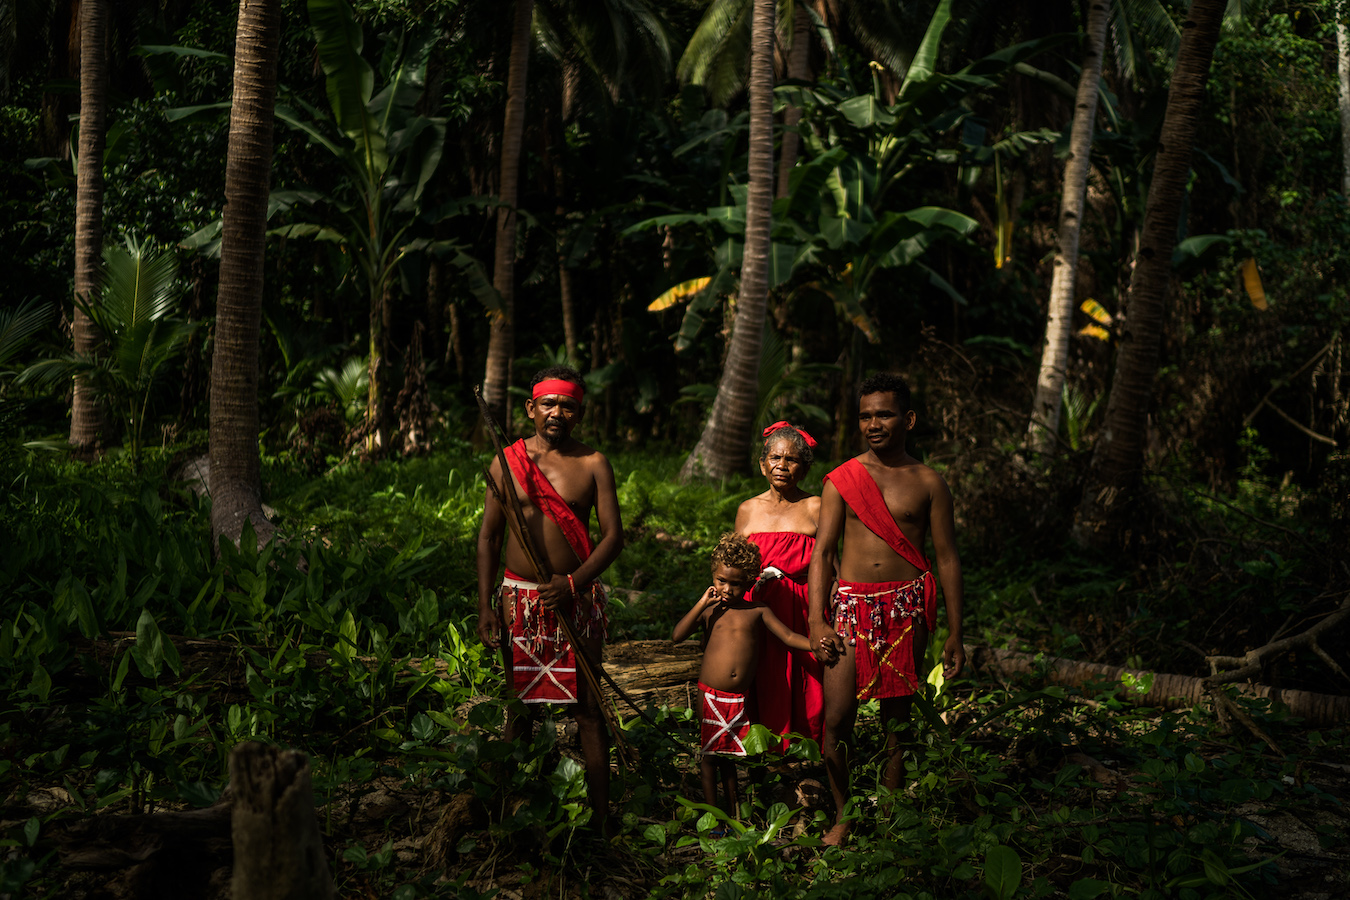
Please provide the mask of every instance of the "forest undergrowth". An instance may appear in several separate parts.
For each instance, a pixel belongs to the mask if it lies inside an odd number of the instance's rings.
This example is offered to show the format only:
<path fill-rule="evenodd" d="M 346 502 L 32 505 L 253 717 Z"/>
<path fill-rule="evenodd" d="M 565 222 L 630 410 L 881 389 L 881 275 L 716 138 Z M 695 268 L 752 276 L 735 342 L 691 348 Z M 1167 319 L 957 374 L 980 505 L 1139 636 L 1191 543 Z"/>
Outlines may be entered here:
<path fill-rule="evenodd" d="M 265 460 L 264 487 L 284 539 L 261 550 L 211 547 L 207 503 L 172 477 L 188 453 L 149 452 L 138 475 L 122 458 L 84 467 L 44 456 L 11 455 L 0 462 L 9 488 L 0 511 L 0 676 L 11 702 L 1 716 L 0 896 L 228 896 L 229 842 L 157 833 L 155 815 L 213 807 L 222 797 L 230 748 L 252 738 L 308 752 L 327 849 L 342 897 L 854 897 L 1336 897 L 1350 888 L 1345 852 L 1350 774 L 1345 725 L 1312 728 L 1265 701 L 1236 699 L 1254 728 L 1202 708 L 1165 712 L 1127 702 L 1140 683 L 1052 684 L 1042 668 L 1014 678 L 977 670 L 947 685 L 935 678 L 917 716 L 905 787 L 893 794 L 877 790 L 882 731 L 874 709 L 863 708 L 852 842 L 842 850 L 821 848 L 825 778 L 814 743 L 799 740 L 788 755 L 750 761 L 747 799 L 736 821 L 700 803 L 691 713 L 673 706 L 648 710 L 662 731 L 620 708 L 640 766 L 616 769 L 615 808 L 624 836 L 610 845 L 592 838 L 579 755 L 565 719 L 541 727 L 529 744 L 503 741 L 499 673 L 474 633 L 474 552 L 486 456 L 450 441 L 431 457 L 370 466 L 342 463 L 316 479 L 283 457 Z M 1066 474 L 995 455 L 944 467 L 958 500 L 967 583 L 967 643 L 1154 671 L 1204 675 L 1206 654 L 1237 654 L 1323 615 L 1338 602 L 1334 519 L 1308 513 L 1320 501 L 1263 477 L 1257 445 L 1235 491 L 1221 494 L 1164 474 L 1153 476 L 1148 541 L 1127 558 L 1097 558 L 1071 548 L 1053 514 L 1026 505 Z M 614 458 L 628 547 L 607 576 L 615 589 L 611 641 L 660 640 L 703 588 L 707 551 L 759 480 L 677 484 L 678 458 L 619 451 Z M 1266 676 L 1284 685 L 1339 694 L 1350 689 L 1311 652 L 1280 658 Z M 1040 522 L 1020 529 L 1013 509 Z"/>

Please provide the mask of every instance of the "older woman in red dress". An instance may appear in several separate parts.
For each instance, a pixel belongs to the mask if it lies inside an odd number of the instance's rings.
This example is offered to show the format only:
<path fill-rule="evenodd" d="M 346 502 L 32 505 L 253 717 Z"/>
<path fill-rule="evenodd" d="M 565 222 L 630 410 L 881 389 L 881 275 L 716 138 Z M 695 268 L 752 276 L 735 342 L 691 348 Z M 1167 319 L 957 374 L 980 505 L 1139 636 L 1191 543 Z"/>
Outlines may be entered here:
<path fill-rule="evenodd" d="M 763 583 L 756 593 L 789 628 L 804 635 L 809 634 L 807 615 L 807 578 L 815 537 L 821 500 L 797 487 L 812 463 L 815 441 L 804 431 L 783 421 L 766 427 L 760 465 L 769 485 L 767 491 L 740 504 L 734 528 L 760 548 L 763 566 L 780 569 L 783 577 Z M 819 662 L 810 654 L 793 654 L 778 641 L 766 641 L 760 659 L 756 685 L 760 723 L 782 736 L 794 732 L 820 741 L 823 718 L 823 704 Z"/>

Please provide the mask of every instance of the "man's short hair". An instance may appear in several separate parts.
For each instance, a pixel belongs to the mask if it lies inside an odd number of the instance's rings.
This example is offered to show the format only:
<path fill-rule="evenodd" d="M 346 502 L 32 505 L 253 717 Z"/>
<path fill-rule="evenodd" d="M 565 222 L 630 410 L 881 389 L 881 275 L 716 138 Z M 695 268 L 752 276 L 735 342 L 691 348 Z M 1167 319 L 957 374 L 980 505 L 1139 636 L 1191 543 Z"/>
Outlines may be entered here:
<path fill-rule="evenodd" d="M 895 397 L 901 413 L 908 412 L 911 408 L 911 391 L 906 381 L 900 375 L 889 372 L 877 372 L 864 379 L 858 389 L 858 399 L 874 393 L 892 393 Z"/>
<path fill-rule="evenodd" d="M 722 566 L 738 569 L 755 578 L 761 573 L 761 557 L 759 548 L 740 533 L 724 533 L 711 553 L 711 563 L 713 570 Z"/>
<path fill-rule="evenodd" d="M 529 385 L 532 394 L 535 386 L 543 381 L 556 379 L 568 381 L 584 388 L 585 384 L 583 376 L 573 367 L 559 364 L 546 367 L 535 373 Z"/>

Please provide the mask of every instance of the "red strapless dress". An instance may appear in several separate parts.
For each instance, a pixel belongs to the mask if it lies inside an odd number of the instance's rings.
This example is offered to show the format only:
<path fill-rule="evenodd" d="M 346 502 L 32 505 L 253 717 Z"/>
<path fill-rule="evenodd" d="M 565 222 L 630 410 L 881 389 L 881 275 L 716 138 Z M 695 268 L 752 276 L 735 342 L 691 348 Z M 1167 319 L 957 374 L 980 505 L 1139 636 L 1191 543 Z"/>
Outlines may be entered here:
<path fill-rule="evenodd" d="M 761 724 L 780 735 L 796 732 L 820 742 L 823 722 L 823 700 L 820 663 L 809 653 L 794 652 L 770 635 L 766 635 L 760 657 L 755 687 Z M 795 532 L 770 532 L 749 534 L 748 539 L 760 548 L 763 567 L 774 566 L 784 572 L 784 577 L 764 584 L 756 594 L 789 629 L 809 636 L 807 576 L 816 538 Z M 788 749 L 785 736 L 782 750 Z"/>

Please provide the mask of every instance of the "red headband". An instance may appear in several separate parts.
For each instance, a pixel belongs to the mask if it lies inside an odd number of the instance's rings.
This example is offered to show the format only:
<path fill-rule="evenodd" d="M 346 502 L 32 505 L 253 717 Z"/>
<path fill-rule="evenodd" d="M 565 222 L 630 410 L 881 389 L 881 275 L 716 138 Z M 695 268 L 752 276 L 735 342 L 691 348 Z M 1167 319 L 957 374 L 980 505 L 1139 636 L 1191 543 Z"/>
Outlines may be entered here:
<path fill-rule="evenodd" d="M 565 396 L 573 398 L 579 403 L 583 402 L 584 388 L 574 382 L 562 379 L 546 379 L 535 385 L 532 392 L 532 399 L 536 400 L 542 396 L 552 394 Z"/>
<path fill-rule="evenodd" d="M 817 442 L 807 432 L 800 428 L 798 428 L 785 421 L 779 421 L 765 428 L 763 432 L 763 437 L 767 439 L 775 432 L 783 428 L 792 428 L 800 434 L 808 448 L 816 448 Z"/>

